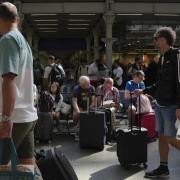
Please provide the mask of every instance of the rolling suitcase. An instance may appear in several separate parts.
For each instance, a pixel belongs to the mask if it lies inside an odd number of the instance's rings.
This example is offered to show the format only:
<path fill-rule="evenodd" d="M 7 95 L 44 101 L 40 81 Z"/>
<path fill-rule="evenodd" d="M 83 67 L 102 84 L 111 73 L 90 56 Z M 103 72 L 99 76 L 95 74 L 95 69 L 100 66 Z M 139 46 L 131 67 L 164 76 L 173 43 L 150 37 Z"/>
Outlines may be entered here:
<path fill-rule="evenodd" d="M 43 141 L 45 142 L 51 140 L 52 140 L 53 128 L 53 120 L 51 115 L 50 112 L 38 112 L 38 118 L 37 123 L 35 127 L 34 132 L 35 140 Z"/>
<path fill-rule="evenodd" d="M 79 146 L 82 148 L 95 148 L 103 151 L 105 142 L 106 136 L 106 127 L 105 116 L 105 112 L 98 111 L 95 107 L 95 110 L 89 110 L 89 100 L 87 103 L 88 111 L 86 112 L 81 112 L 80 115 L 80 122 L 79 141 Z"/>
<path fill-rule="evenodd" d="M 128 128 L 122 129 L 118 129 L 117 132 L 117 155 L 118 159 L 121 164 L 121 166 L 128 169 L 132 165 L 138 165 L 143 164 L 146 169 L 147 165 L 146 166 L 147 159 L 147 129 L 143 128 L 140 127 L 140 123 L 138 123 L 139 127 L 133 127 L 132 124 L 132 107 L 131 109 L 131 118 L 130 127 Z M 131 105 L 132 103 L 132 93 L 131 95 Z"/>
<path fill-rule="evenodd" d="M 38 152 L 38 157 L 39 159 L 37 163 L 38 166 L 42 174 L 43 179 L 46 180 L 78 180 L 78 178 L 72 166 L 69 161 L 66 157 L 61 151 L 60 148 L 56 147 L 53 148 L 46 151 L 43 150 L 42 149 L 40 155 Z"/>

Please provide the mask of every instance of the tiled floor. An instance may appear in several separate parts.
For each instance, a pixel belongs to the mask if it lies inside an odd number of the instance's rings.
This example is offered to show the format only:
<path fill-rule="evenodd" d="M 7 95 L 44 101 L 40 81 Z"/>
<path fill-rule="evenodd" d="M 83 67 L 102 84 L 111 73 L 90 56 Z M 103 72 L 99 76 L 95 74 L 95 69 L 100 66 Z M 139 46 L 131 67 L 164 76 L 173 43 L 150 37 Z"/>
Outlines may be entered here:
<path fill-rule="evenodd" d="M 60 146 L 62 150 L 71 162 L 78 176 L 79 180 L 143 180 L 144 170 L 136 168 L 130 171 L 124 170 L 120 165 L 117 159 L 116 152 L 116 144 L 114 143 L 110 145 L 106 145 L 104 151 L 98 152 L 91 150 L 83 150 L 79 148 L 78 142 L 75 142 L 73 137 L 69 135 L 56 135 L 54 140 L 51 146 Z M 180 152 L 172 147 L 170 150 L 169 165 L 171 172 L 169 180 L 180 180 Z M 158 152 L 158 147 L 157 142 L 148 144 L 148 169 L 152 169 L 157 165 L 159 161 Z M 45 145 L 41 145 L 37 148 L 48 148 L 50 147 Z"/>

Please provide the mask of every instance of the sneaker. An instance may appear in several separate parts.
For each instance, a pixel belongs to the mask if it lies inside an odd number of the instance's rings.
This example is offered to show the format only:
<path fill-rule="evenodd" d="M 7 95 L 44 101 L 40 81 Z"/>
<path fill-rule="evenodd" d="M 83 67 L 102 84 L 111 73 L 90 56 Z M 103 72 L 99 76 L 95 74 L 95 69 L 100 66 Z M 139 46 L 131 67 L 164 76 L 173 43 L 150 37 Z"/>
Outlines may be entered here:
<path fill-rule="evenodd" d="M 147 178 L 165 178 L 169 177 L 169 171 L 167 167 L 167 169 L 163 169 L 159 167 L 158 168 L 149 172 L 146 172 L 144 177 Z"/>

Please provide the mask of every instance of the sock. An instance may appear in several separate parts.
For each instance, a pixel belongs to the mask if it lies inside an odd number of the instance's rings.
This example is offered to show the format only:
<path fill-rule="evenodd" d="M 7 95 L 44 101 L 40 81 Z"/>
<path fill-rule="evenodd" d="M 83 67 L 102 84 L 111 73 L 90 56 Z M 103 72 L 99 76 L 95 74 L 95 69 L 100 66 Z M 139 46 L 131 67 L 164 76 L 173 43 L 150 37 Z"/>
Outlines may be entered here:
<path fill-rule="evenodd" d="M 160 168 L 164 170 L 167 170 L 168 168 L 168 162 L 160 162 Z"/>

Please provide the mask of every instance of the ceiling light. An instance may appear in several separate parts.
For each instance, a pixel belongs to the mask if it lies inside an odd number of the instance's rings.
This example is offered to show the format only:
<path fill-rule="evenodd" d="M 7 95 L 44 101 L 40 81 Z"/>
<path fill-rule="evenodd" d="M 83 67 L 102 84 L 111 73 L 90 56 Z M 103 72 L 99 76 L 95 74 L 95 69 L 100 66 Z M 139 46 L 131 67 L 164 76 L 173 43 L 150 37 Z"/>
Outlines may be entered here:
<path fill-rule="evenodd" d="M 126 14 L 122 13 L 124 14 L 116 14 L 119 16 L 140 16 L 144 14 Z"/>
<path fill-rule="evenodd" d="M 153 14 L 156 16 L 171 16 L 176 17 L 180 16 L 179 14 Z"/>
<path fill-rule="evenodd" d="M 40 22 L 42 21 L 43 22 L 49 21 L 50 22 L 57 22 L 59 20 L 55 19 L 37 19 L 33 21 Z"/>
<path fill-rule="evenodd" d="M 40 31 L 43 33 L 47 33 L 54 32 L 58 32 L 56 31 Z"/>
<path fill-rule="evenodd" d="M 89 26 L 89 24 L 67 24 L 70 26 L 82 26 L 80 25 L 85 26 Z"/>
<path fill-rule="evenodd" d="M 70 14 L 68 15 L 75 16 L 95 16 L 97 14 L 92 13 L 90 14 Z"/>
<path fill-rule="evenodd" d="M 83 19 L 70 19 L 67 21 L 72 22 L 89 22 L 91 20 Z"/>
<path fill-rule="evenodd" d="M 66 28 L 69 30 L 85 30 L 89 28 L 87 28 L 81 27 L 83 28 Z"/>
<path fill-rule="evenodd" d="M 31 14 L 31 16 L 54 16 L 58 14 L 56 14 Z"/>
<path fill-rule="evenodd" d="M 37 26 L 57 26 L 59 24 L 37 24 Z"/>
<path fill-rule="evenodd" d="M 57 28 L 39 28 L 37 29 L 44 30 L 48 29 L 53 30 L 57 30 Z"/>

